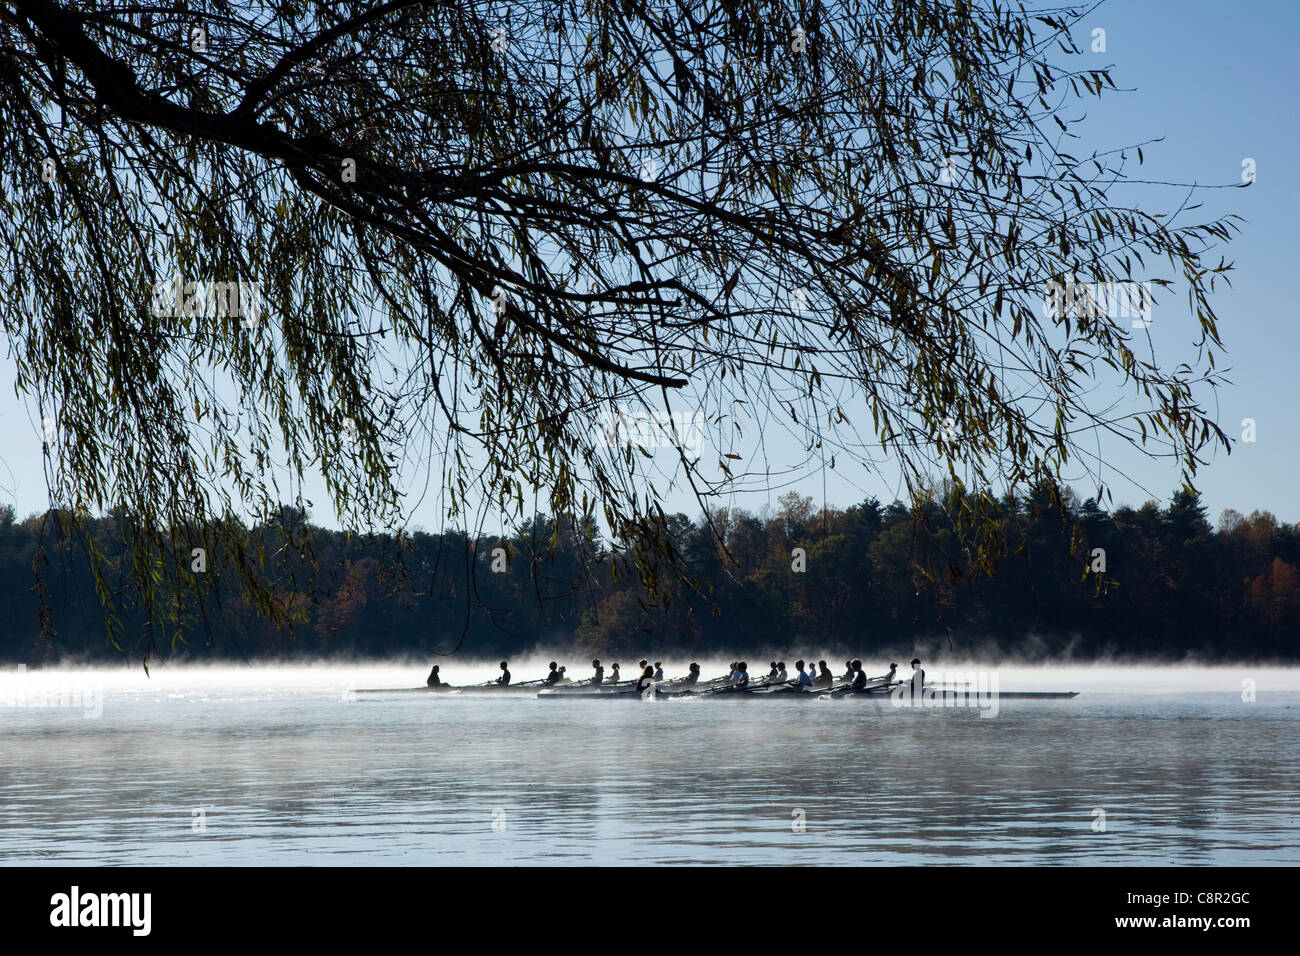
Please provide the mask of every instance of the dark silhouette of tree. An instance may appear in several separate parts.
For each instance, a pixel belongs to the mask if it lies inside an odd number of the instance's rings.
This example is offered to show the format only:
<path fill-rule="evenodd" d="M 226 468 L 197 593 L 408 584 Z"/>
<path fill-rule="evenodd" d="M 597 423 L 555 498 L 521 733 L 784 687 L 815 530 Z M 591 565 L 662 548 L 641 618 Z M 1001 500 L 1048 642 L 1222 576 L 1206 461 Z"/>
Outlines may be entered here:
<path fill-rule="evenodd" d="M 734 511 L 695 521 L 668 515 L 668 528 L 693 587 L 672 580 L 653 592 L 637 577 L 598 574 L 621 545 L 590 540 L 580 521 L 539 514 L 523 524 L 530 536 L 470 536 L 457 529 L 438 534 L 356 536 L 304 524 L 291 540 L 279 521 L 249 529 L 250 547 L 264 554 L 260 584 L 291 624 L 278 628 L 236 579 L 200 597 L 221 606 L 205 617 L 200 598 L 181 585 L 161 590 L 178 611 L 160 651 L 177 659 L 427 656 L 459 648 L 471 656 L 515 655 L 541 648 L 556 656 L 572 653 L 571 671 L 587 658 L 668 654 L 796 657 L 823 653 L 901 657 L 909 653 L 1094 658 L 1110 655 L 1164 659 L 1297 659 L 1294 635 L 1300 622 L 1300 574 L 1291 558 L 1298 530 L 1263 512 L 1226 514 L 1215 531 L 1196 497 L 1179 492 L 1163 507 L 1155 502 L 1109 515 L 1090 499 L 1080 504 L 1067 487 L 1053 505 L 1050 496 L 998 500 L 997 529 L 1007 546 L 992 576 L 978 573 L 962 531 L 942 520 L 972 494 L 951 488 L 920 508 L 871 500 L 843 510 L 828 506 L 816 515 L 804 537 L 787 537 L 787 518 L 777 513 L 765 520 Z M 73 523 L 53 512 L 22 521 L 0 508 L 0 658 L 33 663 L 106 654 L 91 551 L 114 585 L 110 608 L 125 633 L 148 634 L 150 610 L 133 584 L 125 515 Z M 59 623 L 58 641 L 42 641 L 41 606 Z M 804 571 L 797 571 L 786 545 L 805 549 Z M 1093 571 L 1095 547 L 1106 551 L 1106 571 Z M 35 563 L 43 563 L 42 588 L 33 587 Z M 306 542 L 308 552 L 285 546 L 290 541 Z M 727 529 L 725 549 L 713 532 Z"/>
<path fill-rule="evenodd" d="M 1064 465 L 1088 462 L 1099 432 L 1176 458 L 1190 481 L 1207 446 L 1227 441 L 1202 406 L 1220 340 L 1210 292 L 1229 267 L 1209 250 L 1230 238 L 1232 220 L 1188 224 L 1110 198 L 1142 159 L 1141 147 L 1071 152 L 1079 102 L 1117 89 L 1069 37 L 1076 12 L 1031 13 L 962 2 L 707 0 L 653 7 L 596 0 L 519 0 L 505 4 L 144 2 L 8 1 L 0 5 L 0 142 L 4 142 L 2 319 L 25 392 L 48 420 L 51 502 L 74 521 L 121 502 L 138 523 L 128 540 L 142 603 L 166 617 L 166 590 L 206 591 L 190 570 L 189 551 L 200 545 L 263 613 L 286 614 L 247 551 L 254 524 L 318 469 L 345 528 L 400 528 L 404 467 L 430 470 L 448 521 L 470 524 L 476 508 L 519 522 L 531 515 L 534 487 L 550 513 L 602 518 L 648 584 L 665 584 L 656 456 L 610 423 L 624 410 L 660 425 L 665 415 L 697 416 L 709 435 L 701 448 L 669 432 L 674 482 L 693 488 L 710 514 L 717 495 L 757 470 L 737 443 L 770 416 L 838 467 L 875 468 L 882 453 L 894 457 L 917 500 L 933 471 L 971 487 L 1056 485 Z M 1202 346 L 1198 363 L 1164 371 L 1126 316 L 1096 315 L 1062 299 L 1045 315 L 1044 295 L 1068 283 L 1183 282 Z M 980 496 L 961 522 L 988 533 L 992 498 Z M 1118 389 L 1138 400 L 1120 409 L 1096 401 Z"/>

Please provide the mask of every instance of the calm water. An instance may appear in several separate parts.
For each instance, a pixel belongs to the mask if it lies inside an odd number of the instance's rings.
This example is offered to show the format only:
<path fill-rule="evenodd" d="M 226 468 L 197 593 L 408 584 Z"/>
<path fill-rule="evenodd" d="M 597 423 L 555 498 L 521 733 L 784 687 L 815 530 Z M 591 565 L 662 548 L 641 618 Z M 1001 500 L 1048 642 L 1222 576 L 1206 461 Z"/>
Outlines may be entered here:
<path fill-rule="evenodd" d="M 0 673 L 0 862 L 7 864 L 560 864 L 564 863 L 1045 864 L 1300 864 L 1300 672 L 1288 669 L 1000 669 L 1001 689 L 1079 689 L 1081 697 L 1064 701 L 1004 701 L 993 719 L 974 709 L 909 709 L 852 701 L 706 701 L 610 702 L 438 697 L 346 700 L 348 688 L 419 685 L 422 667 L 375 666 L 237 669 L 88 672 Z M 491 671 L 443 666 L 453 680 L 483 679 Z M 37 706 L 40 692 L 61 692 L 71 706 Z M 1255 681 L 1255 702 L 1242 701 L 1242 680 Z M 540 676 L 540 669 L 515 666 L 516 677 Z"/>

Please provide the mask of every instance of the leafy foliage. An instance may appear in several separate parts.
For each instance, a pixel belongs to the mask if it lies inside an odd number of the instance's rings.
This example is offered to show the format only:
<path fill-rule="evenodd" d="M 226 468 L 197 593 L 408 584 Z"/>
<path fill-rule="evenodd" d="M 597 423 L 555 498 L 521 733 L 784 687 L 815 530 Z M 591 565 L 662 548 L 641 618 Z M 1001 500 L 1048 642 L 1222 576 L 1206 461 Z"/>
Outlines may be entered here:
<path fill-rule="evenodd" d="M 317 469 L 345 528 L 400 530 L 410 472 L 428 469 L 449 521 L 498 512 L 517 526 L 536 509 L 603 520 L 647 585 L 679 576 L 660 504 L 659 477 L 634 444 L 602 441 L 601 418 L 622 405 L 705 415 L 712 431 L 707 454 L 678 445 L 673 482 L 693 488 L 705 509 L 756 472 L 734 444 L 770 411 L 832 467 L 873 469 L 895 461 L 916 504 L 933 471 L 972 488 L 1057 487 L 1063 468 L 1090 461 L 1100 432 L 1177 460 L 1189 484 L 1207 448 L 1227 441 L 1202 406 L 1221 344 L 1210 294 L 1229 266 L 1208 256 L 1235 228 L 1231 220 L 1189 224 L 1118 201 L 1141 149 L 1071 152 L 1077 100 L 1113 95 L 1114 80 L 1070 39 L 1075 12 L 1038 16 L 995 2 L 703 0 L 652 7 L 599 0 L 488 2 L 8 2 L 0 6 L 0 234 L 4 252 L 0 312 L 25 392 L 56 425 L 47 453 L 53 504 L 73 523 L 115 507 L 132 516 L 133 567 L 147 604 L 159 574 L 199 593 L 187 564 L 155 566 L 200 530 L 261 611 L 285 617 L 236 518 L 267 519 Z M 1073 279 L 1182 285 L 1201 342 L 1198 364 L 1164 371 L 1126 321 L 1041 309 L 1045 286 Z M 178 275 L 191 282 L 256 282 L 264 294 L 261 318 L 154 313 L 153 290 Z M 962 499 L 984 564 L 997 553 L 994 496 Z M 1133 404 L 1098 403 L 1098 384 Z"/>
<path fill-rule="evenodd" d="M 177 659 L 459 655 L 486 658 L 532 652 L 611 658 L 670 654 L 759 656 L 939 654 L 1095 658 L 1103 656 L 1296 660 L 1300 615 L 1300 528 L 1279 524 L 1268 512 L 1225 513 L 1216 532 L 1196 498 L 1180 491 L 1164 509 L 1153 502 L 1108 513 L 1066 491 L 1057 507 L 1048 493 L 1000 502 L 994 525 L 1008 544 L 993 576 L 976 573 L 968 545 L 955 520 L 957 492 L 925 498 L 921 510 L 869 500 L 848 509 L 813 509 L 811 500 L 788 494 L 776 513 L 760 518 L 741 511 L 717 512 L 709 523 L 671 515 L 669 534 L 693 584 L 666 582 L 653 594 L 636 579 L 610 576 L 619 548 L 591 539 L 579 522 L 537 518 L 507 540 L 453 532 L 363 539 L 306 525 L 292 534 L 309 543 L 313 559 L 281 546 L 291 538 L 283 522 L 247 529 L 248 539 L 269 555 L 262 584 L 292 623 L 284 630 L 260 615 L 238 585 L 209 578 L 197 598 L 180 588 L 173 592 L 184 624 L 164 652 Z M 86 540 L 59 526 L 54 513 L 16 523 L 10 510 L 0 512 L 0 658 L 31 661 L 118 656 L 105 645 Z M 147 643 L 150 617 L 131 585 L 123 521 L 91 521 L 87 530 L 116 584 L 111 604 L 126 630 Z M 33 558 L 48 562 L 41 595 L 31 589 Z M 42 641 L 42 606 L 60 628 L 56 639 Z M 806 571 L 793 571 L 795 547 L 806 550 Z M 1105 551 L 1105 571 L 1099 570 L 1096 549 Z"/>

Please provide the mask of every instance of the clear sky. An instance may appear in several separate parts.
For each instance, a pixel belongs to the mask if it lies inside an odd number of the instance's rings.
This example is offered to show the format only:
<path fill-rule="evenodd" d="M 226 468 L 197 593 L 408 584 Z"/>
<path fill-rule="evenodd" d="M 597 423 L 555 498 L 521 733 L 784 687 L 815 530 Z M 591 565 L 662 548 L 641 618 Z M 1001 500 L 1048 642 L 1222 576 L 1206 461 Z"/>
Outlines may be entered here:
<path fill-rule="evenodd" d="M 1216 185 L 1241 182 L 1243 160 L 1254 160 L 1257 181 L 1248 189 L 1209 189 L 1198 196 L 1204 207 L 1185 222 L 1206 221 L 1231 212 L 1243 216 L 1242 232 L 1223 253 L 1236 264 L 1232 287 L 1215 298 L 1231 386 L 1220 393 L 1217 419 L 1226 433 L 1240 440 L 1245 417 L 1256 422 L 1256 442 L 1236 442 L 1232 455 L 1219 454 L 1197 479 L 1213 518 L 1229 506 L 1244 512 L 1265 508 L 1287 522 L 1300 522 L 1296 467 L 1300 462 L 1300 368 L 1300 336 L 1292 285 L 1299 275 L 1297 227 L 1300 220 L 1300 137 L 1297 129 L 1296 37 L 1300 35 L 1300 4 L 1275 0 L 1235 7 L 1208 0 L 1110 0 L 1085 16 L 1075 36 L 1087 50 L 1094 27 L 1105 30 L 1106 52 L 1090 54 L 1098 66 L 1110 66 L 1120 93 L 1086 101 L 1088 137 L 1073 148 L 1075 154 L 1164 138 L 1144 148 L 1143 179 Z M 34 409 L 13 397 L 13 362 L 0 355 L 0 505 L 12 504 L 21 516 L 42 510 L 47 502 L 42 472 L 40 427 Z M 758 510 L 792 487 L 821 501 L 846 507 L 871 494 L 888 501 L 901 493 L 896 482 L 861 472 L 822 474 L 814 469 L 793 485 L 736 497 L 734 504 Z M 1116 502 L 1137 505 L 1152 497 L 1165 502 L 1180 481 L 1176 465 L 1149 460 L 1117 445 L 1101 451 L 1133 481 L 1108 473 Z M 1168 367 L 1191 356 L 1196 323 L 1172 300 L 1154 311 L 1151 332 L 1159 360 Z M 1172 211 L 1183 202 L 1187 190 L 1144 186 L 1136 195 L 1145 209 Z M 442 527 L 437 494 L 431 494 L 411 514 L 413 524 L 430 529 Z M 774 472 L 804 457 L 800 449 L 770 440 L 767 449 Z M 665 509 L 695 515 L 699 509 L 686 494 L 673 494 Z M 308 485 L 304 496 L 323 503 L 323 491 Z M 313 519 L 331 525 L 326 509 L 315 509 Z"/>

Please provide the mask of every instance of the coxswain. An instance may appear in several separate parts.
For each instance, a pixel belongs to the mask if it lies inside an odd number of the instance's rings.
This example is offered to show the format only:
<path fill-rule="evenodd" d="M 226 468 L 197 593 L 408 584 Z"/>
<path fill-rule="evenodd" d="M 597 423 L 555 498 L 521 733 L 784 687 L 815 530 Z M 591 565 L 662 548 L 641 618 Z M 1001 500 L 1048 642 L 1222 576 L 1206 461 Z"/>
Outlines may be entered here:
<path fill-rule="evenodd" d="M 427 687 L 435 687 L 444 686 L 439 676 L 439 666 L 434 664 L 426 682 Z"/>

